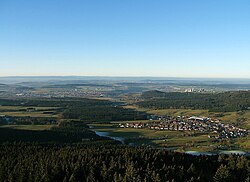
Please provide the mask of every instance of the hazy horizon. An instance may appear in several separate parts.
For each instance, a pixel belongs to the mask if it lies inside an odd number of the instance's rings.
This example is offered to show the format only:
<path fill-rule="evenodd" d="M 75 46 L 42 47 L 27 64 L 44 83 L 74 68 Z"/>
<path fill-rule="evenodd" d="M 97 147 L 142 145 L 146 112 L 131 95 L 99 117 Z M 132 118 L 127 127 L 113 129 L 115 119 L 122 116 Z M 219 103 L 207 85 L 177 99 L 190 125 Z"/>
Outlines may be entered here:
<path fill-rule="evenodd" d="M 86 78 L 90 77 L 95 78 L 93 77 L 99 78 L 104 77 L 109 78 L 151 78 L 174 79 L 223 79 L 238 79 L 249 80 L 250 78 L 246 77 L 192 77 L 170 76 L 146 76 L 148 75 L 142 76 L 138 75 L 133 76 L 133 75 L 116 76 L 110 75 L 111 76 L 101 75 L 11 75 L 1 76 L 0 74 L 0 78 L 35 78 L 58 77 L 58 78 L 63 77 L 73 77 Z"/>

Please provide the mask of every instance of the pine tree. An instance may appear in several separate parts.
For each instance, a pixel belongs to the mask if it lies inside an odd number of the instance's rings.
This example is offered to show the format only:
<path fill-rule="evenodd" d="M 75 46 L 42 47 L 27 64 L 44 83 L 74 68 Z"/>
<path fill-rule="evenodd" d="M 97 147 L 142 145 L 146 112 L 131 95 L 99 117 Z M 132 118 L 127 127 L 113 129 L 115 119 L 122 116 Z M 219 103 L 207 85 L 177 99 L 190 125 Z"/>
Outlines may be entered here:
<path fill-rule="evenodd" d="M 95 182 L 96 181 L 93 169 L 91 169 L 87 177 L 87 182 Z"/>
<path fill-rule="evenodd" d="M 214 177 L 214 181 L 217 182 L 225 182 L 229 181 L 230 177 L 230 175 L 229 171 L 226 166 L 222 165 L 221 165 L 216 172 L 215 176 Z"/>
<path fill-rule="evenodd" d="M 70 182 L 77 182 L 76 178 L 74 173 L 70 176 L 69 181 Z"/>
<path fill-rule="evenodd" d="M 138 178 L 140 177 L 138 176 L 135 168 L 134 167 L 134 163 L 132 162 L 130 162 L 127 167 L 124 179 L 122 180 L 125 182 L 131 182 L 142 181 Z"/>
<path fill-rule="evenodd" d="M 156 178 L 155 176 L 155 181 L 153 182 L 161 182 L 161 179 L 159 174 L 157 172 Z"/>
<path fill-rule="evenodd" d="M 250 182 L 250 177 L 247 177 L 245 181 L 246 182 Z"/>
<path fill-rule="evenodd" d="M 187 171 L 190 175 L 193 175 L 197 173 L 197 171 L 194 164 L 192 163 Z"/>
<path fill-rule="evenodd" d="M 121 176 L 117 174 L 117 173 L 116 171 L 113 177 L 114 181 L 115 182 L 121 182 L 122 180 Z"/>

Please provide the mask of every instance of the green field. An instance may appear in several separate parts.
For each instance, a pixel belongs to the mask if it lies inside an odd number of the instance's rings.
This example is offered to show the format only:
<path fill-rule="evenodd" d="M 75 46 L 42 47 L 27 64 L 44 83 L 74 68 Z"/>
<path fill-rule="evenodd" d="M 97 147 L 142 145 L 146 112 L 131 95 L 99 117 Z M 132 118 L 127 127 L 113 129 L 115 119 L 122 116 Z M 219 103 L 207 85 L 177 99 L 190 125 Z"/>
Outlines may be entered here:
<path fill-rule="evenodd" d="M 147 145 L 155 147 L 165 147 L 174 149 L 180 151 L 188 150 L 207 151 L 214 151 L 218 145 L 218 143 L 213 143 L 213 139 L 209 139 L 206 133 L 198 133 L 200 132 L 195 133 L 187 131 L 185 132 L 175 131 L 157 130 L 153 130 L 146 128 L 141 129 L 131 128 L 120 128 L 115 124 L 98 124 L 92 125 L 94 131 L 103 132 L 108 132 L 108 135 L 112 137 L 121 137 L 125 139 L 125 143 L 132 143 L 137 146 L 143 145 Z"/>
<path fill-rule="evenodd" d="M 134 109 L 139 109 L 137 110 L 145 111 L 149 114 L 159 115 L 163 115 L 174 116 L 174 117 L 179 116 L 201 116 L 210 117 L 215 119 L 219 119 L 224 123 L 229 123 L 237 126 L 244 129 L 250 129 L 250 111 L 234 112 L 222 112 L 224 113 L 218 112 L 210 112 L 207 110 L 202 110 L 182 109 L 166 109 L 152 110 L 141 108 L 134 107 Z M 239 138 L 234 141 L 233 142 L 235 146 L 248 150 L 250 150 L 250 135 L 246 136 L 248 137 Z M 181 142 L 183 141 L 175 139 L 174 142 L 182 143 Z M 134 106 L 127 106 L 132 108 Z"/>
<path fill-rule="evenodd" d="M 58 117 L 58 113 L 56 111 L 60 108 L 56 107 L 32 107 L 14 106 L 0 106 L 0 115 L 3 115 L 15 117 L 47 117 L 56 118 Z M 35 110 L 29 110 L 29 108 L 33 108 Z M 52 113 L 47 113 L 47 112 L 51 112 Z"/>
<path fill-rule="evenodd" d="M 41 131 L 48 130 L 55 126 L 56 125 L 2 125 L 4 126 L 0 126 L 0 128 L 8 128 L 12 129 L 25 130 L 37 131 Z"/>
<path fill-rule="evenodd" d="M 17 106 L 0 106 L 0 111 L 8 110 L 17 111 L 21 109 L 35 108 L 36 110 L 45 111 L 53 109 L 59 109 L 59 107 L 36 107 L 30 106 L 32 107 Z"/>
<path fill-rule="evenodd" d="M 222 122 L 227 123 L 233 124 L 246 129 L 250 129 L 250 111 L 236 112 L 222 112 L 224 113 L 218 112 L 210 112 L 207 110 L 201 110 L 181 109 L 163 109 L 161 110 L 148 110 L 147 113 L 152 114 L 158 115 L 162 115 L 175 116 L 173 117 L 180 116 L 200 116 L 209 117 L 215 119 L 220 119 Z"/>
<path fill-rule="evenodd" d="M 124 123 L 122 124 L 127 123 L 145 123 L 149 121 L 147 120 L 137 120 L 135 121 L 115 121 L 110 123 L 115 124 L 119 124 L 122 123 L 120 124 Z"/>
<path fill-rule="evenodd" d="M 235 140 L 235 144 L 241 147 L 241 148 L 248 149 L 246 150 L 250 151 L 250 135 L 248 135 L 248 136 L 243 138 L 239 138 Z"/>
<path fill-rule="evenodd" d="M 223 142 L 217 142 L 213 139 L 208 138 L 208 133 L 193 132 L 187 131 L 176 131 L 156 130 L 152 130 L 148 128 L 139 129 L 135 128 L 121 128 L 117 125 L 120 123 L 128 123 L 148 122 L 148 120 L 143 120 L 141 121 L 134 121 L 126 122 L 128 121 L 118 122 L 112 122 L 109 124 L 91 124 L 94 131 L 104 132 L 108 132 L 108 135 L 112 137 L 121 137 L 125 139 L 125 143 L 132 143 L 136 145 L 148 145 L 156 147 L 164 147 L 171 148 L 175 149 L 179 151 L 191 150 L 202 151 L 213 151 L 218 150 L 219 147 L 224 145 L 225 142 L 227 143 L 225 146 L 229 148 L 235 148 L 245 150 L 250 150 L 250 140 L 249 136 L 232 140 L 223 141 Z M 148 113 L 159 115 L 169 115 L 173 116 L 184 115 L 200 115 L 205 116 L 208 111 L 204 110 L 193 110 L 169 109 L 167 110 L 158 110 L 148 111 Z M 236 119 L 233 117 L 238 117 L 238 114 L 236 112 L 228 113 L 219 118 L 230 119 Z M 240 116 L 246 116 L 249 112 L 248 112 Z"/>
<path fill-rule="evenodd" d="M 148 114 L 157 115 L 162 115 L 175 117 L 180 116 L 200 116 L 209 117 L 215 119 L 220 119 L 222 122 L 227 123 L 233 124 L 245 129 L 250 129 L 250 112 L 249 110 L 240 112 L 209 112 L 209 110 L 202 110 L 182 109 L 154 109 L 156 110 L 151 109 L 139 108 L 135 106 L 131 105 L 127 105 L 129 106 L 125 106 L 125 108 L 132 108 L 141 111 L 147 112 Z"/>
<path fill-rule="evenodd" d="M 199 110 L 183 109 L 163 109 L 159 110 L 148 110 L 147 113 L 152 114 L 158 115 L 162 115 L 175 116 L 173 117 L 180 116 L 184 116 L 182 115 L 189 116 L 194 116 L 192 115 L 201 116 L 209 116 L 209 114 L 208 110 Z"/>

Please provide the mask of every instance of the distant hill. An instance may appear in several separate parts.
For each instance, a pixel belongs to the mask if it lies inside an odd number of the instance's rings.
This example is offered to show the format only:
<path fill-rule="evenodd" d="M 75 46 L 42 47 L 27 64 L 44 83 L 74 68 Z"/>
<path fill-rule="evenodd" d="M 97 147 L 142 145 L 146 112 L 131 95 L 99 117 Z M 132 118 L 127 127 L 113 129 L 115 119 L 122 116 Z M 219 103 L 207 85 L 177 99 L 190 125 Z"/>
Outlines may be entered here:
<path fill-rule="evenodd" d="M 182 108 L 189 109 L 207 109 L 211 111 L 227 112 L 231 111 L 250 110 L 250 91 L 238 91 L 219 93 L 188 93 L 172 92 L 166 93 L 168 92 L 152 91 L 144 92 L 141 97 L 145 100 L 144 101 L 138 102 L 137 105 L 144 108 L 165 109 L 173 108 L 178 109 Z"/>
<path fill-rule="evenodd" d="M 166 93 L 161 91 L 155 90 L 151 90 L 153 91 L 149 91 L 143 92 L 141 97 L 144 98 L 152 98 L 165 97 L 166 95 Z"/>
<path fill-rule="evenodd" d="M 60 84 L 56 85 L 53 85 L 43 86 L 43 88 L 74 88 L 86 86 L 93 87 L 105 87 L 108 85 L 94 84 Z"/>

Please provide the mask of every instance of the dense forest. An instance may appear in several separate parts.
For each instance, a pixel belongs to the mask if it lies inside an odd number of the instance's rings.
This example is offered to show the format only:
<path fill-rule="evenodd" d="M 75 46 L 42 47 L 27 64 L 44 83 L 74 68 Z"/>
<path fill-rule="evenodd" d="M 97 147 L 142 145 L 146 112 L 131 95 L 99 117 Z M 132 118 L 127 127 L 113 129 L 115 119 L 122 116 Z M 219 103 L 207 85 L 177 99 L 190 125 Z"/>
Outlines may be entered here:
<path fill-rule="evenodd" d="M 102 106 L 93 106 L 89 107 L 80 107 L 82 108 L 76 107 L 72 107 L 68 109 L 66 109 L 63 113 L 63 118 L 68 119 L 81 119 L 82 121 L 89 122 L 98 122 L 113 121 L 117 121 L 136 120 L 140 120 L 147 119 L 147 115 L 145 113 L 136 111 L 131 109 L 125 109 L 120 107 Z"/>
<path fill-rule="evenodd" d="M 143 101 L 136 103 L 140 107 L 146 108 L 161 109 L 175 108 L 178 109 L 207 109 L 212 112 L 228 112 L 233 111 L 246 110 L 250 109 L 250 91 L 239 91 L 220 93 L 189 93 L 171 92 L 169 93 L 157 91 L 149 91 L 143 93 L 141 97 L 142 97 Z"/>
<path fill-rule="evenodd" d="M 98 106 L 96 105 L 103 106 L 112 105 L 113 103 L 109 101 L 103 100 L 90 99 L 80 98 L 58 98 L 44 99 L 41 98 L 37 99 L 0 99 L 0 105 L 5 106 L 22 106 L 31 107 L 29 106 L 38 107 L 60 107 L 65 108 L 75 106 L 81 107 L 82 106 L 94 106 L 92 105 Z"/>
<path fill-rule="evenodd" d="M 14 106 L 37 107 L 58 107 L 62 108 L 56 111 L 61 113 L 61 119 L 80 119 L 80 120 L 88 123 L 97 122 L 119 121 L 134 120 L 140 120 L 147 119 L 147 114 L 143 112 L 138 111 L 131 109 L 125 109 L 120 107 L 120 103 L 116 103 L 104 100 L 89 99 L 77 98 L 66 98 L 62 99 L 55 98 L 51 99 L 22 99 L 18 99 L 14 100 L 8 99 L 0 99 L 0 105 L 5 106 Z M 16 120 L 23 123 L 27 122 L 29 123 L 30 118 L 14 118 Z M 34 122 L 38 121 L 34 118 Z"/>
<path fill-rule="evenodd" d="M 75 126 L 71 124 L 69 125 L 64 124 L 64 126 L 58 125 L 60 126 L 55 126 L 48 130 L 38 131 L 28 130 L 24 130 L 8 128 L 0 128 L 0 143 L 11 142 L 25 142 L 34 143 L 32 142 L 39 143 L 74 143 L 92 141 L 105 140 L 106 138 L 101 137 L 97 136 L 94 132 L 88 129 L 87 126 L 81 125 L 79 125 Z"/>
<path fill-rule="evenodd" d="M 178 181 L 182 182 L 187 181 L 214 181 L 219 182 L 223 181 L 242 182 L 249 181 L 250 167 L 249 158 L 245 156 L 228 156 L 224 155 L 216 156 L 205 156 L 197 157 L 179 153 L 175 153 L 164 150 L 149 149 L 143 148 L 135 148 L 123 146 L 105 145 L 94 146 L 86 145 L 73 145 L 69 146 L 61 145 L 29 145 L 21 143 L 17 144 L 5 144 L 0 146 L 0 180 L 4 182 L 7 181 L 37 181 L 41 182 L 58 181 L 68 181 L 72 182 L 83 181 L 91 182 L 100 181 L 132 182 L 141 181 L 157 182 L 164 181 Z"/>

